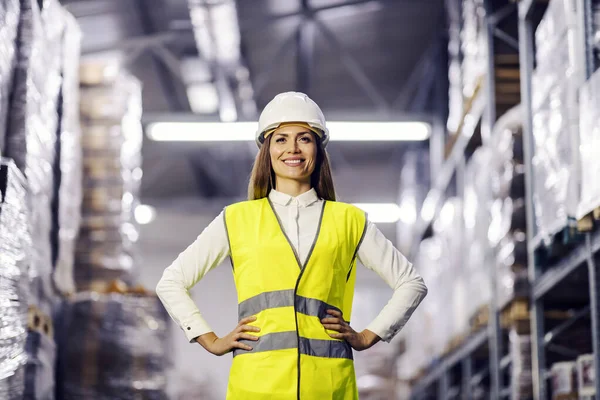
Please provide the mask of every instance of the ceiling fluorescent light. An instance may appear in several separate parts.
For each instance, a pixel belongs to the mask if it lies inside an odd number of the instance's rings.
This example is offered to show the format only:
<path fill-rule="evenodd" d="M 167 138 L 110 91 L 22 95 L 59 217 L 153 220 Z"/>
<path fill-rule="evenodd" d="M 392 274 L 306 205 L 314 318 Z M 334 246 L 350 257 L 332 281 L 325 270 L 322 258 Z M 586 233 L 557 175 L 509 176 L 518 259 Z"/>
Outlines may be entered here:
<path fill-rule="evenodd" d="M 397 204 L 393 203 L 354 203 L 355 206 L 361 209 L 367 213 L 369 220 L 375 223 L 393 223 L 399 221 L 401 216 L 401 209 Z"/>
<path fill-rule="evenodd" d="M 254 141 L 257 124 L 253 122 L 156 122 L 148 125 L 146 129 L 148 138 L 155 141 Z M 421 141 L 429 139 L 431 129 L 429 124 L 422 122 L 344 122 L 332 121 L 327 124 L 330 131 L 330 141 Z"/>

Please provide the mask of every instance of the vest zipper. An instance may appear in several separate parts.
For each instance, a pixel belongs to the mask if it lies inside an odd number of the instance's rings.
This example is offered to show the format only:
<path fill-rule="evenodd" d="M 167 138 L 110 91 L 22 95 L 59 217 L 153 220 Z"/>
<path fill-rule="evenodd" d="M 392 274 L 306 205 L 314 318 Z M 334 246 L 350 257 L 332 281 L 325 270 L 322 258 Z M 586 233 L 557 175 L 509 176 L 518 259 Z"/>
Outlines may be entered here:
<path fill-rule="evenodd" d="M 294 290 L 294 311 L 297 342 L 298 357 L 297 358 L 297 400 L 300 400 L 300 388 L 301 370 L 300 366 L 301 362 L 300 341 L 297 313 L 296 298 L 297 300 L 297 292 L 299 284 L 306 266 L 307 266 L 318 239 L 322 223 L 324 213 L 324 209 L 327 201 L 323 201 L 323 203 L 319 220 L 316 234 L 306 259 L 304 265 L 301 264 L 298 253 L 295 251 L 293 246 L 283 228 L 280 220 L 269 198 L 267 199 L 273 213 L 275 216 L 281 230 L 295 256 L 298 265 L 300 269 L 300 273 L 297 280 Z"/>

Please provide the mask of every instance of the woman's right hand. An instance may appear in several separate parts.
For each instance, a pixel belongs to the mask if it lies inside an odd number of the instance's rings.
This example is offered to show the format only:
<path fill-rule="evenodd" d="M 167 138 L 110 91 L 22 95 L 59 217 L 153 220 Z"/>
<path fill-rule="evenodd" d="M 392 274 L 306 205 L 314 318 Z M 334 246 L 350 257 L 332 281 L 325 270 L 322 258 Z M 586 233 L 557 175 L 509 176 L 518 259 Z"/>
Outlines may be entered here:
<path fill-rule="evenodd" d="M 237 348 L 244 350 L 251 351 L 252 347 L 238 341 L 242 339 L 257 341 L 259 338 L 246 332 L 259 332 L 260 328 L 246 324 L 256 321 L 256 317 L 253 316 L 244 318 L 240 321 L 235 329 L 227 335 L 221 338 L 218 337 L 212 332 L 199 336 L 197 340 L 206 350 L 215 355 L 221 356 L 230 352 L 234 349 Z"/>

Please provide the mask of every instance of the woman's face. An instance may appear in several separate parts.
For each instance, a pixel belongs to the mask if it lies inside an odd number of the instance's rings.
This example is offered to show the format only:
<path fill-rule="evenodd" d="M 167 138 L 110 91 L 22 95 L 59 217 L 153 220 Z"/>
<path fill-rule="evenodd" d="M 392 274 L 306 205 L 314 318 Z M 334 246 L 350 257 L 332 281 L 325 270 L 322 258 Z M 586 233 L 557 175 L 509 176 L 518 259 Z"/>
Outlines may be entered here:
<path fill-rule="evenodd" d="M 272 133 L 269 150 L 270 154 L 272 167 L 278 179 L 284 179 L 305 182 L 310 182 L 310 178 L 315 168 L 317 153 L 317 148 L 316 135 L 305 127 L 292 125 L 287 125 L 279 128 Z"/>

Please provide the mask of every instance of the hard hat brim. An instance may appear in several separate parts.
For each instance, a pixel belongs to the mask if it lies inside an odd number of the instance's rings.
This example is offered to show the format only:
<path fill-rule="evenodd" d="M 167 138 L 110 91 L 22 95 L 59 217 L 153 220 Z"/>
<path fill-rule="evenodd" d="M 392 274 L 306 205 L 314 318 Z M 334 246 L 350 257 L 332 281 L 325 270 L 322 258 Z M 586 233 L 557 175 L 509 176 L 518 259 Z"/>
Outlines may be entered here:
<path fill-rule="evenodd" d="M 321 127 L 320 124 L 316 124 L 309 122 L 297 121 L 297 125 L 301 126 L 308 125 L 310 130 L 314 132 L 319 137 L 322 142 L 324 147 L 328 144 L 329 138 L 329 133 L 327 127 Z M 264 142 L 266 137 L 274 132 L 275 130 L 284 125 L 295 125 L 293 120 L 289 122 L 280 122 L 272 124 L 266 127 L 261 132 L 257 132 L 256 139 L 257 146 L 260 148 Z"/>

